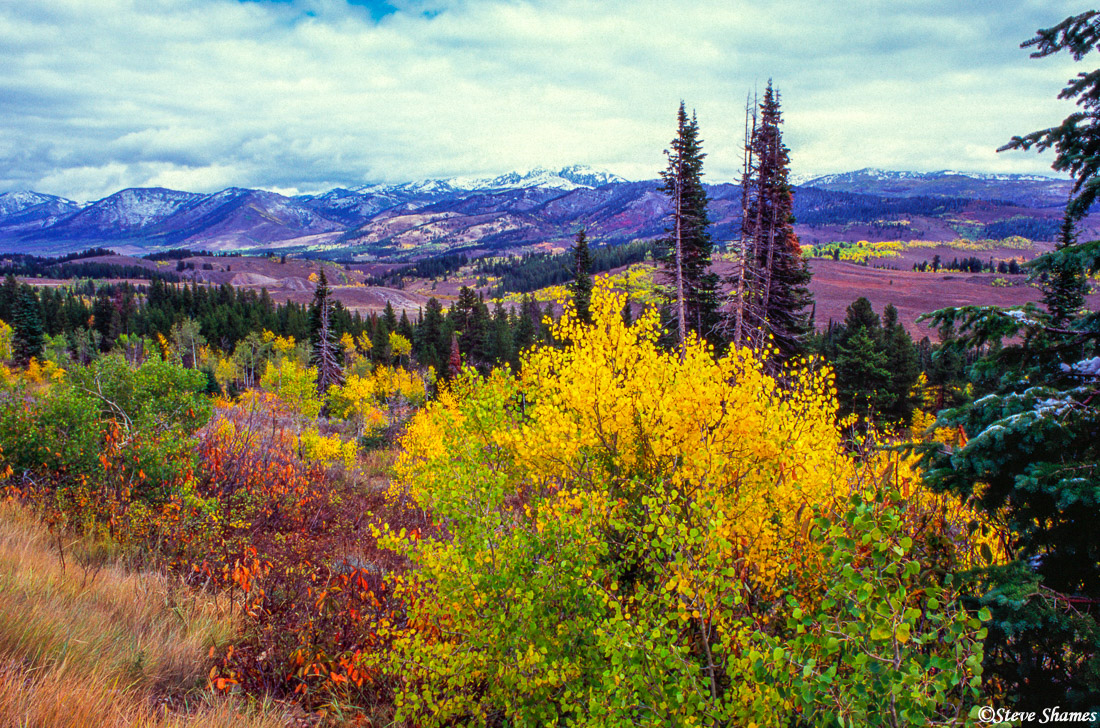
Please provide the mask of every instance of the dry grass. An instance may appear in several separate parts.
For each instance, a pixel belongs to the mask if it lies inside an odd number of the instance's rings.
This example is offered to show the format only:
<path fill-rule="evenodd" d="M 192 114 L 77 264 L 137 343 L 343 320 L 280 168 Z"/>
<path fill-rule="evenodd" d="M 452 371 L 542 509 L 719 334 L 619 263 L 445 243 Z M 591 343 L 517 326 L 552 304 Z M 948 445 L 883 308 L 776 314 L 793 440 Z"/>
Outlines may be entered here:
<path fill-rule="evenodd" d="M 55 728 L 135 726 L 234 726 L 264 728 L 288 724 L 267 706 L 247 711 L 204 690 L 209 646 L 226 642 L 233 633 L 232 623 L 212 602 L 168 581 L 163 574 L 129 571 L 108 558 L 87 569 L 90 553 L 70 543 L 66 567 L 58 557 L 58 545 L 44 528 L 17 505 L 0 503 L 0 726 Z"/>

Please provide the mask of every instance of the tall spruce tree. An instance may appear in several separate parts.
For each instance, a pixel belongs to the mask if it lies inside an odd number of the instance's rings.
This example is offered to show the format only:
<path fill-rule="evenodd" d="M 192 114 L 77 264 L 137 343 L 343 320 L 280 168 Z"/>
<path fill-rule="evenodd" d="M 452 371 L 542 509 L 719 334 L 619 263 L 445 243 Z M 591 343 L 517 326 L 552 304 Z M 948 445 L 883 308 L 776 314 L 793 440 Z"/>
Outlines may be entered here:
<path fill-rule="evenodd" d="M 1009 312 L 993 307 L 946 308 L 931 315 L 935 323 L 954 326 L 960 334 L 953 342 L 956 347 L 985 354 L 970 370 L 979 399 L 939 414 L 937 426 L 964 432 L 968 439 L 957 448 L 926 446 L 927 482 L 935 489 L 950 490 L 973 500 L 1006 528 L 1010 562 L 983 569 L 978 602 L 990 610 L 983 676 L 1006 701 L 1021 710 L 1100 711 L 1100 539 L 1095 535 L 1100 516 L 1100 313 L 1080 310 L 1073 290 L 1079 274 L 1100 272 L 1100 241 L 1077 243 L 1065 231 L 1059 249 L 1028 264 L 1034 273 L 1047 274 L 1046 311 L 1031 304 Z M 1083 110 L 1071 115 L 1059 126 L 1014 139 L 1002 149 L 1055 148 L 1054 169 L 1071 173 L 1075 181 L 1065 215 L 1070 226 L 1085 216 L 1100 191 L 1100 71 L 1079 74 L 1061 93 L 1061 98 L 1077 98 Z M 1079 61 L 1100 43 L 1100 11 L 1089 11 L 1040 32 L 1023 47 L 1037 47 L 1036 57 L 1067 50 Z"/>
<path fill-rule="evenodd" d="M 1052 322 L 1055 326 L 1061 326 L 1076 316 L 1084 306 L 1089 288 L 1087 278 L 1079 262 L 1070 257 L 1051 261 L 1044 271 L 1039 272 L 1039 280 L 1043 295 L 1043 302 L 1051 316 Z M 1076 222 L 1071 214 L 1065 214 L 1057 247 L 1058 251 L 1069 250 L 1076 244 L 1077 238 L 1075 230 Z"/>
<path fill-rule="evenodd" d="M 762 347 L 771 342 L 781 361 L 804 352 L 805 338 L 810 331 L 808 306 L 813 302 L 808 290 L 810 274 L 793 229 L 793 200 L 789 177 L 789 151 L 782 141 L 780 97 L 770 80 L 757 114 L 751 109 L 746 122 L 747 137 L 742 184 L 742 225 L 737 272 L 730 278 L 735 296 L 726 313 L 724 327 L 735 344 Z"/>
<path fill-rule="evenodd" d="M 320 271 L 318 283 L 310 310 L 310 326 L 311 362 L 317 369 L 317 386 L 320 393 L 325 393 L 333 385 L 343 382 L 343 374 L 339 359 L 337 346 L 331 320 L 332 306 L 326 275 L 323 266 Z"/>
<path fill-rule="evenodd" d="M 590 309 L 593 285 L 592 272 L 592 263 L 587 241 L 585 229 L 581 228 L 576 235 L 575 242 L 571 249 L 573 256 L 573 279 L 571 285 L 574 305 L 578 318 L 583 322 L 587 324 L 591 323 Z"/>
<path fill-rule="evenodd" d="M 718 320 L 718 276 L 710 271 L 713 243 L 710 235 L 706 193 L 702 181 L 704 155 L 698 135 L 698 124 L 694 115 L 689 119 L 682 101 L 677 116 L 677 134 L 666 153 L 669 165 L 662 172 L 662 190 L 669 198 L 671 205 L 671 227 L 667 229 L 668 236 L 660 241 L 659 254 L 665 272 L 667 312 L 679 350 L 684 352 L 687 333 L 693 331 L 703 338 L 715 339 Z"/>
<path fill-rule="evenodd" d="M 894 422 L 909 423 L 917 402 L 913 389 L 920 375 L 916 347 L 910 335 L 899 321 L 897 309 L 889 303 L 884 310 L 882 322 L 883 326 L 882 338 L 889 378 L 889 390 L 892 396 L 889 406 L 885 408 L 883 414 L 886 419 Z"/>
<path fill-rule="evenodd" d="M 433 296 L 427 303 L 422 322 L 416 327 L 413 339 L 414 343 L 416 356 L 420 364 L 427 367 L 431 367 L 438 373 L 444 372 L 450 345 L 450 336 L 446 329 L 446 324 L 441 303 Z"/>
<path fill-rule="evenodd" d="M 41 359 L 44 346 L 44 330 L 39 301 L 32 287 L 25 285 L 20 287 L 14 297 L 12 308 L 12 354 L 15 362 L 24 366 L 28 364 L 32 358 Z"/>
<path fill-rule="evenodd" d="M 874 312 L 870 303 L 866 298 L 861 297 L 848 307 L 845 322 L 837 338 L 834 363 L 838 395 L 843 413 L 854 413 L 866 418 L 877 419 L 878 414 L 892 402 L 892 395 L 889 388 L 890 374 L 886 355 L 883 349 L 879 315 Z"/>

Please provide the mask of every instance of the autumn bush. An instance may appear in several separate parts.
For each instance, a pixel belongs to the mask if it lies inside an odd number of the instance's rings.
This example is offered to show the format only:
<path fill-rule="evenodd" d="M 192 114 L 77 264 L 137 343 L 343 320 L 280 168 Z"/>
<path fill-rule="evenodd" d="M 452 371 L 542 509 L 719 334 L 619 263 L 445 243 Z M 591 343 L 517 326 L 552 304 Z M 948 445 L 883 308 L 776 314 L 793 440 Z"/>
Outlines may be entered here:
<path fill-rule="evenodd" d="M 624 326 L 621 298 L 599 287 L 593 300 L 593 326 L 583 326 L 568 310 L 554 332 L 562 345 L 537 349 L 525 358 L 522 376 L 466 374 L 414 419 L 404 438 L 391 497 L 416 503 L 430 513 L 439 536 L 390 530 L 383 542 L 407 558 L 412 568 L 393 582 L 407 607 L 407 623 L 392 627 L 390 650 L 367 660 L 395 677 L 397 717 L 417 725 L 450 725 L 453 721 L 521 725 L 645 725 L 843 723 L 897 725 L 949 722 L 969 714 L 981 671 L 980 618 L 962 609 L 953 575 L 966 544 L 957 509 L 900 494 L 898 455 L 859 459 L 842 442 L 830 378 L 818 369 L 793 368 L 780 388 L 747 349 L 719 359 L 697 341 L 681 356 L 660 349 L 655 314 Z M 897 695 L 883 712 L 883 696 Z"/>
<path fill-rule="evenodd" d="M 384 677 L 359 665 L 359 656 L 383 647 L 385 629 L 398 618 L 383 575 L 401 566 L 399 558 L 378 548 L 373 535 L 381 518 L 414 518 L 387 507 L 375 473 L 365 473 L 363 483 L 299 456 L 299 439 L 290 422 L 281 419 L 271 396 L 258 395 L 220 404 L 212 424 L 200 433 L 197 450 L 200 462 L 195 505 L 181 512 L 178 523 L 164 530 L 174 569 L 196 586 L 216 585 L 244 622 L 240 638 L 221 654 L 212 682 L 219 689 L 242 687 L 278 695 L 297 695 L 310 707 L 372 706 L 389 702 Z"/>
<path fill-rule="evenodd" d="M 45 375 L 37 375 L 34 362 L 23 377 L 7 376 L 0 394 L 0 441 L 8 489 L 38 505 L 49 523 L 57 527 L 101 534 L 118 543 L 135 545 L 147 539 L 155 512 L 186 497 L 192 487 L 195 458 L 191 434 L 211 416 L 211 401 L 203 394 L 205 379 L 201 373 L 155 358 L 133 368 L 120 356 L 108 356 L 70 372 L 47 366 Z"/>

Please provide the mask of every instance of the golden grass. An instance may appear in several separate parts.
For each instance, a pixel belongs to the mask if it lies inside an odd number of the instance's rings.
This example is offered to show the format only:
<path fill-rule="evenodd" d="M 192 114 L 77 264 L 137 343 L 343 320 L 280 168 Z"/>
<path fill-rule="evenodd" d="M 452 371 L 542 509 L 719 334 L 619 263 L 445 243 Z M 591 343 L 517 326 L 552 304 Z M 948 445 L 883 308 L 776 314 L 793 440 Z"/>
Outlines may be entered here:
<path fill-rule="evenodd" d="M 23 509 L 11 503 L 0 503 L 0 726 L 46 728 L 140 726 L 159 727 L 240 726 L 246 728 L 266 728 L 288 724 L 267 706 L 242 712 L 239 706 L 204 690 L 209 646 L 226 642 L 233 633 L 232 623 L 211 601 L 169 581 L 162 573 L 128 571 L 110 558 L 88 569 L 88 552 L 79 560 L 80 544 L 64 544 L 68 552 L 64 567 L 48 531 Z"/>

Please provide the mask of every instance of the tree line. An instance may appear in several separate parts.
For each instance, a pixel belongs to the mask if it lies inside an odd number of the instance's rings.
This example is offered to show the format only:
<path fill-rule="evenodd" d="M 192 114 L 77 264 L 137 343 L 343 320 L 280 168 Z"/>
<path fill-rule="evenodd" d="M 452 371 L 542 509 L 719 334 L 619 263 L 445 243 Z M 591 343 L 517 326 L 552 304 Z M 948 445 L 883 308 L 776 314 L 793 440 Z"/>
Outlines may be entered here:
<path fill-rule="evenodd" d="M 985 261 L 975 256 L 965 257 L 961 259 L 956 257 L 949 262 L 943 262 L 940 255 L 936 254 L 931 261 L 926 260 L 913 264 L 913 270 L 923 272 L 945 270 L 976 273 L 987 272 L 994 272 L 1002 274 L 1015 275 L 1026 273 L 1023 268 L 1016 259 L 995 261 L 991 258 Z"/>

